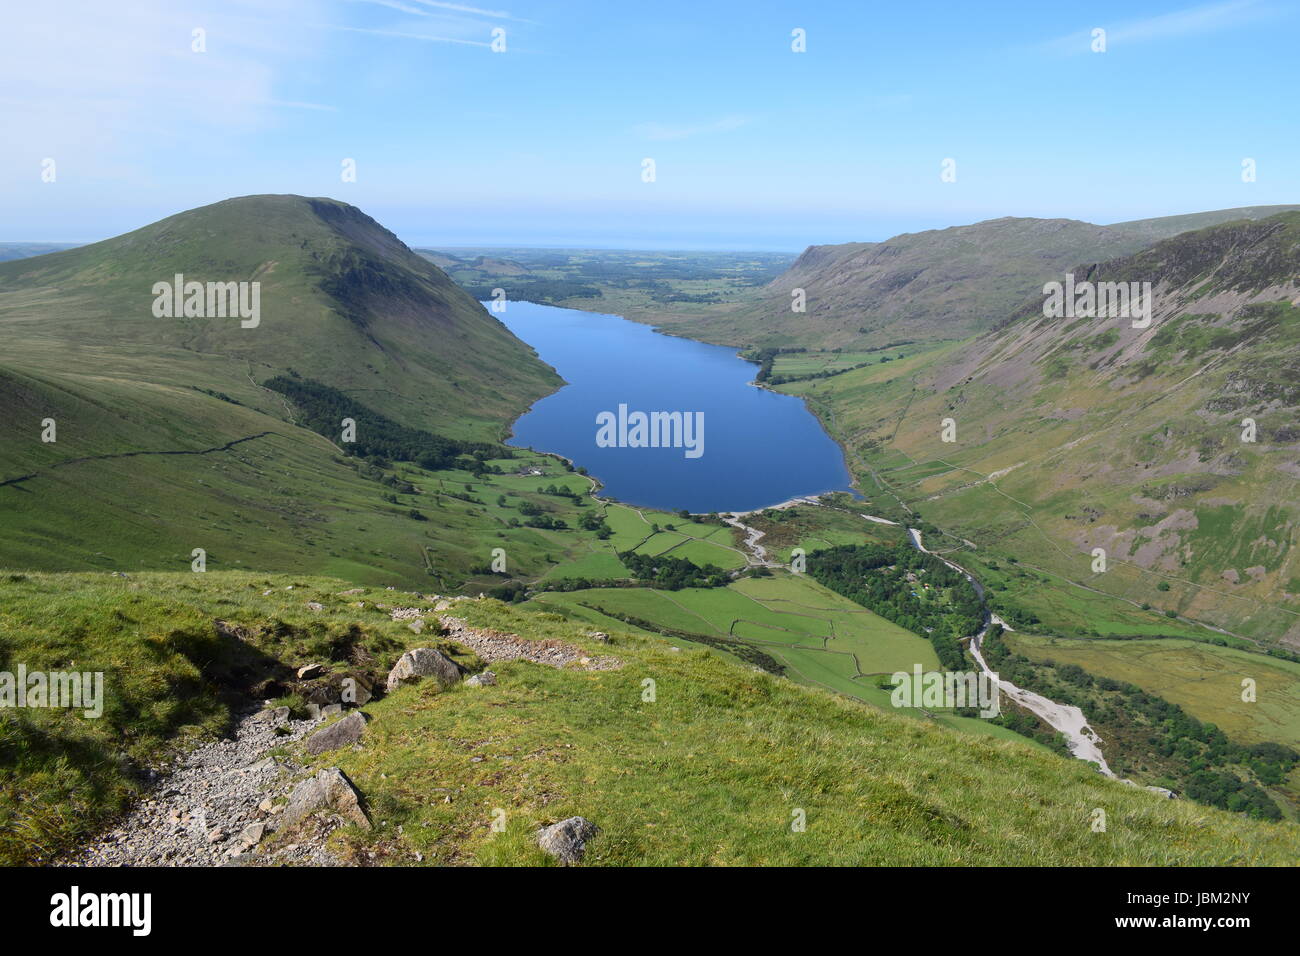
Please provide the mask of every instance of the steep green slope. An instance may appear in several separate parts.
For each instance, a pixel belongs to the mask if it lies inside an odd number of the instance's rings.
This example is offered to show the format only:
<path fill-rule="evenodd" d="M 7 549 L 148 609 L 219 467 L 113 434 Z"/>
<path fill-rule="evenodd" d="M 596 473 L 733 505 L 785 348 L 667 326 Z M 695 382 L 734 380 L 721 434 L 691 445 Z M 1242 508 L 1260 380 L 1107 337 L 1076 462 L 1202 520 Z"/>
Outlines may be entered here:
<path fill-rule="evenodd" d="M 1155 308 L 1150 328 L 1135 329 L 1127 318 L 1044 318 L 1041 295 L 996 331 L 902 361 L 786 387 L 813 400 L 858 460 L 860 473 L 877 475 L 891 491 L 935 524 L 1049 574 L 1160 612 L 1212 625 L 1255 642 L 1300 647 L 1300 567 L 1295 556 L 1300 517 L 1295 511 L 1300 470 L 1300 259 L 1300 212 L 1230 223 L 1176 236 L 1138 254 L 1075 271 L 1096 281 L 1149 281 L 1154 286 Z M 1107 550 L 1107 571 L 1092 572 L 1093 548 Z M 942 441 L 941 420 L 954 420 L 956 441 Z M 1256 441 L 1242 441 L 1246 417 L 1256 422 Z"/>
<path fill-rule="evenodd" d="M 1020 743 L 979 739 L 938 729 L 738 665 L 705 650 L 672 650 L 665 642 L 611 629 L 611 643 L 596 643 L 585 624 L 487 601 L 458 601 L 449 611 L 475 627 L 574 646 L 586 654 L 616 658 L 612 669 L 556 668 L 521 660 L 495 663 L 496 686 L 438 689 L 427 680 L 373 700 L 361 746 L 311 757 L 289 744 L 309 767 L 340 766 L 367 799 L 375 827 L 339 831 L 333 848 L 356 862 L 404 864 L 546 864 L 533 839 L 537 826 L 580 813 L 602 830 L 589 846 L 584 865 L 880 865 L 1290 865 L 1300 850 L 1300 830 L 1292 823 L 1260 823 L 1109 781 L 1086 766 Z M 105 714 L 99 721 L 56 710 L 10 710 L 0 715 L 0 857 L 8 863 L 49 859 L 82 842 L 142 789 L 133 772 L 180 743 L 192 743 L 228 727 L 242 700 L 264 692 L 270 679 L 292 688 L 294 668 L 313 661 L 381 676 L 407 647 L 440 646 L 476 668 L 474 654 L 428 632 L 419 637 L 382 607 L 431 607 L 430 597 L 382 590 L 356 592 L 338 579 L 212 573 L 130 576 L 17 574 L 0 579 L 0 669 L 20 659 L 33 669 L 77 666 L 105 672 Z M 1105 832 L 1093 829 L 1098 808 L 1107 814 Z"/>
<path fill-rule="evenodd" d="M 357 209 L 331 200 L 265 195 L 233 200 L 181 214 L 116 239 L 45 256 L 0 264 L 0 329 L 7 344 L 0 362 L 0 440 L 5 448 L 0 484 L 0 562 L 48 569 L 181 567 L 194 548 L 204 548 L 218 567 L 312 568 L 360 576 L 425 577 L 429 549 L 448 542 L 460 550 L 484 530 L 463 514 L 439 525 L 437 535 L 411 519 L 394 494 L 392 466 L 370 467 L 344 455 L 341 417 L 331 421 L 263 385 L 279 377 L 348 401 L 363 433 L 354 447 L 366 448 L 378 423 L 459 441 L 496 441 L 511 419 L 561 381 L 533 352 L 441 272 Z M 189 281 L 260 282 L 260 322 L 245 329 L 238 317 L 156 317 L 153 287 L 179 273 Z M 447 571 L 466 571 L 463 557 Z"/>
<path fill-rule="evenodd" d="M 1107 260 L 1128 255 L 1180 232 L 1243 218 L 1256 219 L 1297 207 L 1277 206 L 1234 209 L 1101 226 L 1068 219 L 1001 218 L 973 224 L 897 236 L 882 242 L 809 247 L 790 268 L 752 300 L 703 316 L 668 316 L 663 323 L 677 333 L 733 345 L 863 348 L 903 342 L 961 338 L 995 325 L 1047 280 L 1080 262 Z M 806 312 L 792 312 L 792 293 L 800 288 L 806 296 Z"/>
<path fill-rule="evenodd" d="M 497 438 L 503 424 L 560 381 L 533 353 L 439 270 L 358 209 L 333 200 L 286 196 L 255 196 L 229 200 L 173 216 L 123 236 L 63 252 L 0 264 L 0 324 L 7 342 L 5 365 L 50 373 L 91 371 L 128 380 L 216 389 L 262 411 L 279 414 L 280 401 L 253 385 L 287 368 L 346 391 L 399 421 L 460 437 Z M 153 286 L 178 274 L 199 282 L 259 281 L 261 324 L 249 329 L 233 318 L 155 318 Z"/>

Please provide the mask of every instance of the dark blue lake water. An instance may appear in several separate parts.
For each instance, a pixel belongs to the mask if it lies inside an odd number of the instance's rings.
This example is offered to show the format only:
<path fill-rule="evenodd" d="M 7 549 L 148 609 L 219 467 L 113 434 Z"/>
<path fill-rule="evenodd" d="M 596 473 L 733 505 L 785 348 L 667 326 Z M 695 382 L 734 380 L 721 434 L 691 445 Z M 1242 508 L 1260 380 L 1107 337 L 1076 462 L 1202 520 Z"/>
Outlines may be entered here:
<path fill-rule="evenodd" d="M 754 510 L 800 496 L 849 489 L 850 478 L 841 451 L 799 399 L 751 386 L 758 366 L 740 359 L 734 350 L 656 333 L 649 327 L 620 317 L 511 301 L 498 317 L 571 384 L 538 402 L 515 423 L 511 445 L 562 454 L 602 481 L 607 495 L 632 504 L 697 512 Z M 672 419 L 638 431 L 635 413 L 682 412 L 680 429 Z M 642 441 L 652 441 L 651 431 L 679 447 L 630 447 Z M 701 435 L 686 429 L 703 421 Z"/>

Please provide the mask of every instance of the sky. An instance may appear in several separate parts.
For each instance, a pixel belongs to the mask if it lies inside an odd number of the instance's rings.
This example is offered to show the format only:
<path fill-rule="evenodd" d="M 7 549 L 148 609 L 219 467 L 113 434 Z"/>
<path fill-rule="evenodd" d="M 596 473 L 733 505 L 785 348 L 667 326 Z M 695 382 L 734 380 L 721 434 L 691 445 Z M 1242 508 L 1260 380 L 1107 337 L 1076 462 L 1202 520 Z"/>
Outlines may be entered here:
<path fill-rule="evenodd" d="M 427 0 L 83 0 L 10 0 L 0 33 L 0 241 L 92 241 L 116 235 L 176 212 L 235 196 L 269 192 L 327 196 L 354 203 L 413 245 L 799 250 L 812 243 L 864 241 L 1002 216 L 1068 217 L 1102 223 L 1244 205 L 1300 202 L 1299 4 L 1280 0 L 1027 2 L 676 0 L 480 0 L 485 5 Z"/>

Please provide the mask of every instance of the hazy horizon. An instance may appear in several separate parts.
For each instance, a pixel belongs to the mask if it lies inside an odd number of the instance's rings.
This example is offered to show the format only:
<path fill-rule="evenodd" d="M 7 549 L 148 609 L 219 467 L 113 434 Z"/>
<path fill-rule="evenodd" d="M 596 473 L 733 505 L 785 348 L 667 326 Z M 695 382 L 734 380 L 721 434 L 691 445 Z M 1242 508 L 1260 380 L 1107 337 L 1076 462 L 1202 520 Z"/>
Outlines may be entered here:
<path fill-rule="evenodd" d="M 1300 133 L 1278 118 L 1278 91 L 1287 89 L 1296 9 L 1272 0 L 1170 1 L 1145 4 L 1008 2 L 963 9 L 934 1 L 872 11 L 845 1 L 810 8 L 666 2 L 650 10 L 548 0 L 521 0 L 505 9 L 423 0 L 146 1 L 128 15 L 86 0 L 10 10 L 0 48 L 8 149 L 0 159 L 0 234 L 8 241 L 88 242 L 120 234 L 177 212 L 239 195 L 288 192 L 333 197 L 356 205 L 414 245 L 797 251 L 809 245 L 865 240 L 1006 216 L 1082 219 L 1100 223 L 1295 200 Z M 654 160 L 654 181 L 643 181 L 644 161 Z"/>

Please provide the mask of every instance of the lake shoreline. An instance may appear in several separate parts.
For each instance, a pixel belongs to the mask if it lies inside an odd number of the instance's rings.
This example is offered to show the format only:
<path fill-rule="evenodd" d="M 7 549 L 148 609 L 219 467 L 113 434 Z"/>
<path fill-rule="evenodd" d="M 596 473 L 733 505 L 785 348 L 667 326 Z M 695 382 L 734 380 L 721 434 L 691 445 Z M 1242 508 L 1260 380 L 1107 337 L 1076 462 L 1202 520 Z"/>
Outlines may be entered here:
<path fill-rule="evenodd" d="M 835 439 L 804 397 L 783 394 L 754 379 L 758 365 L 732 346 L 721 346 L 678 335 L 607 312 L 518 301 L 498 318 L 562 378 L 563 384 L 537 400 L 504 430 L 504 443 L 554 457 L 596 479 L 613 501 L 640 507 L 697 514 L 724 513 L 752 514 L 840 491 L 861 498 L 842 443 Z M 696 429 L 673 430 L 670 444 L 667 423 L 651 424 L 664 430 L 662 438 L 652 430 L 647 443 L 644 417 L 629 441 L 621 430 L 614 444 L 603 431 L 594 449 L 586 431 L 588 415 L 599 426 L 613 407 L 666 412 L 699 420 Z M 704 455 L 704 416 L 710 423 L 709 455 Z M 664 453 L 669 448 L 686 448 L 684 457 Z M 656 449 L 631 456 L 630 449 Z"/>

